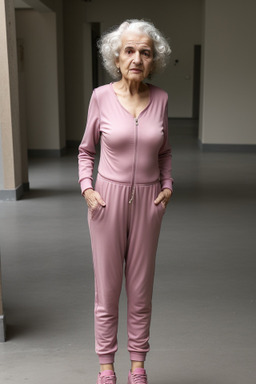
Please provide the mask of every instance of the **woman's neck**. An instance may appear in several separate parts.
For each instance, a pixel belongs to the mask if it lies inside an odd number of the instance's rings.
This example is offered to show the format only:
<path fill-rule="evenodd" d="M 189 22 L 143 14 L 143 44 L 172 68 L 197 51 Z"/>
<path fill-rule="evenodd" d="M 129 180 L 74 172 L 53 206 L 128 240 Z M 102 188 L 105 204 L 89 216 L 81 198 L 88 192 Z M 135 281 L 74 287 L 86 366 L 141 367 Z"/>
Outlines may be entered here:
<path fill-rule="evenodd" d="M 116 90 L 123 93 L 128 94 L 131 96 L 145 92 L 147 90 L 148 86 L 142 82 L 130 81 L 125 80 L 127 79 L 122 78 L 121 80 L 115 83 L 114 84 Z"/>

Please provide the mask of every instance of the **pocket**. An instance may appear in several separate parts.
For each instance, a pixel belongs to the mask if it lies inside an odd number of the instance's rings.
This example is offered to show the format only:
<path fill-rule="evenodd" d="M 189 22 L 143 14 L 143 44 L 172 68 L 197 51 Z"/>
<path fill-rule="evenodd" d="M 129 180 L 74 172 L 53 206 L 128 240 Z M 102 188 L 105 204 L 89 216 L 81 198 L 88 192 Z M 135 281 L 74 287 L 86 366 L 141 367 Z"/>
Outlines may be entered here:
<path fill-rule="evenodd" d="M 164 203 L 160 202 L 159 205 L 161 208 L 162 213 L 164 214 L 166 210 L 166 207 L 162 204 Z"/>
<path fill-rule="evenodd" d="M 155 208 L 157 212 L 158 217 L 159 217 L 161 220 L 163 216 L 164 216 L 166 209 L 163 205 L 161 201 L 158 205 L 155 205 Z"/>
<path fill-rule="evenodd" d="M 166 209 L 166 207 L 162 202 L 160 203 L 162 208 L 164 211 L 165 213 Z"/>
<path fill-rule="evenodd" d="M 89 219 L 93 220 L 97 219 L 100 215 L 103 209 L 102 205 L 98 204 L 95 208 L 91 209 L 93 208 L 88 208 L 88 213 Z"/>

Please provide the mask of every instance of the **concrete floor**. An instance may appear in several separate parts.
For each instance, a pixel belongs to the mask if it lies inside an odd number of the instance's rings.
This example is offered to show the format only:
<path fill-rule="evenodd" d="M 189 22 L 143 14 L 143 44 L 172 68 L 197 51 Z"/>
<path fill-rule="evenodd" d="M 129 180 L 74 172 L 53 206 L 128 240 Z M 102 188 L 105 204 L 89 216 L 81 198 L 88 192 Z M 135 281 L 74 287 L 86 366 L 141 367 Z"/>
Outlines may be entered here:
<path fill-rule="evenodd" d="M 155 284 L 151 336 L 151 351 L 146 362 L 150 384 L 256 384 L 256 160 L 255 154 L 233 153 L 203 153 L 198 149 L 196 137 L 186 134 L 186 123 L 181 123 L 172 136 L 175 192 L 164 219 L 159 246 Z M 97 358 L 94 353 L 93 318 L 93 275 L 85 204 L 81 198 L 77 182 L 77 169 L 76 156 L 71 154 L 59 159 L 33 159 L 30 163 L 30 179 L 31 191 L 19 202 L 0 202 L 0 245 L 1 249 L 5 313 L 7 322 L 7 342 L 0 344 L 0 382 L 11 384 L 31 383 L 36 384 L 86 384 L 95 383 L 98 370 Z M 119 350 L 116 359 L 116 368 L 119 384 L 126 384 L 129 362 L 126 350 L 125 294 L 121 295 L 120 310 Z"/>

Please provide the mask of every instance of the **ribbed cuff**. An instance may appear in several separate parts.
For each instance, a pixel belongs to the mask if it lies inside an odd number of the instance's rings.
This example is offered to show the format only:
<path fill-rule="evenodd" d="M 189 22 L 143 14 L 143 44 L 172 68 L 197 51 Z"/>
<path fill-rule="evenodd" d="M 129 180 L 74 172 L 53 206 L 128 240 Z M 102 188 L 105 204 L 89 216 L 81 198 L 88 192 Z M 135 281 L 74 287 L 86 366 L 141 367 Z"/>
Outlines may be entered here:
<path fill-rule="evenodd" d="M 171 190 L 172 192 L 173 190 L 173 179 L 164 179 L 166 180 L 162 180 L 161 183 L 161 188 L 162 190 L 166 188 Z"/>
<path fill-rule="evenodd" d="M 147 353 L 141 352 L 130 352 L 130 360 L 133 361 L 138 361 L 142 362 L 146 360 L 146 357 Z"/>
<path fill-rule="evenodd" d="M 101 365 L 104 364 L 113 364 L 114 362 L 115 355 L 113 354 L 106 354 L 102 355 L 98 355 L 99 357 L 99 362 Z"/>
<path fill-rule="evenodd" d="M 83 194 L 83 192 L 87 189 L 93 189 L 92 182 L 92 180 L 88 178 L 86 179 L 85 179 L 80 182 L 81 194 Z"/>

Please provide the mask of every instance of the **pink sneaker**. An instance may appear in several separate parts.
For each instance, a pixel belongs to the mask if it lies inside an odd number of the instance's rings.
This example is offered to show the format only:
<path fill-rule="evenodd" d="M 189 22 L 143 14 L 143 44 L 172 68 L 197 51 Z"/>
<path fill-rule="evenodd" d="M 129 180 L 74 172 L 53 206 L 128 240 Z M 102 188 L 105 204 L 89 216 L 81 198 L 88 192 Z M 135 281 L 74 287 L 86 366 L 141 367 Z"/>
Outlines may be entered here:
<path fill-rule="evenodd" d="M 116 384 L 116 377 L 115 373 L 111 370 L 107 370 L 98 374 L 97 384 Z"/>
<path fill-rule="evenodd" d="M 130 370 L 129 374 L 128 379 L 128 384 L 148 384 L 146 372 L 144 368 L 136 368 L 133 373 Z"/>

